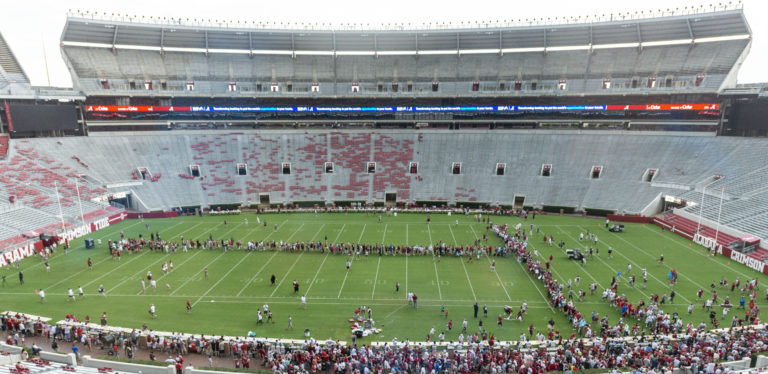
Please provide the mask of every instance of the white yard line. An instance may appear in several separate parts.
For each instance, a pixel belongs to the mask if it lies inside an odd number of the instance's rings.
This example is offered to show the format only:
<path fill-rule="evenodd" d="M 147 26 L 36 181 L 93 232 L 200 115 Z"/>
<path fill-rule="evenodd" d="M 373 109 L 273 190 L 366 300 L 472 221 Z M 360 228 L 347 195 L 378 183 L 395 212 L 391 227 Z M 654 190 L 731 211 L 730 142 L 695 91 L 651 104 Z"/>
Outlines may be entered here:
<path fill-rule="evenodd" d="M 82 287 L 86 288 L 98 280 L 107 276 L 111 275 L 112 273 L 126 265 L 130 264 L 138 259 L 143 258 L 139 255 L 138 255 L 133 258 L 127 261 L 123 262 L 118 266 L 107 272 L 101 275 L 94 278 L 90 281 L 82 285 Z"/>
<path fill-rule="evenodd" d="M 201 249 L 194 254 L 190 256 L 184 261 L 178 265 L 176 266 L 180 267 L 195 257 L 199 254 L 203 252 Z M 169 271 L 168 273 L 164 274 L 157 278 L 158 281 L 168 275 L 172 273 Z M 138 291 L 137 295 L 141 295 L 142 291 Z"/>
<path fill-rule="evenodd" d="M 408 291 L 409 293 L 408 284 L 408 257 L 409 257 L 406 252 L 405 258 L 406 256 L 405 265 L 405 294 L 407 295 Z"/>
<path fill-rule="evenodd" d="M 306 292 L 304 294 L 305 296 L 309 294 L 309 292 L 314 284 L 321 270 L 329 255 L 329 253 L 326 253 L 323 260 L 318 268 L 318 269 L 316 273 L 308 287 Z"/>
<path fill-rule="evenodd" d="M 322 230 L 326 225 L 327 224 L 322 224 L 320 228 L 319 228 L 317 232 L 310 240 L 310 242 L 314 242 L 317 235 L 319 235 Z"/>
<path fill-rule="evenodd" d="M 268 261 L 265 262 L 261 267 L 248 281 L 238 293 L 237 296 L 240 296 L 242 293 L 253 281 L 263 270 L 272 260 L 276 255 L 279 252 L 275 251 Z"/>
<path fill-rule="evenodd" d="M 377 267 L 375 277 L 373 285 L 372 296 L 371 294 L 371 299 L 374 299 L 374 296 L 377 282 L 379 271 L 379 269 L 381 261 L 381 257 L 380 256 L 378 260 Z"/>
<path fill-rule="evenodd" d="M 546 297 L 536 285 L 531 276 L 525 267 L 520 263 L 518 263 L 524 273 L 525 273 L 535 289 L 536 289 L 546 303 L 550 310 L 554 313 L 555 311 L 554 309 L 549 302 Z"/>
<path fill-rule="evenodd" d="M 135 255 L 134 258 L 126 262 L 125 262 L 106 273 L 93 279 L 89 282 L 83 285 L 82 286 L 82 287 L 86 287 L 91 284 L 95 282 L 95 281 L 113 273 L 116 270 L 142 257 L 140 256 L 142 255 Z M 195 225 L 180 233 L 181 234 L 183 234 L 189 231 L 195 227 L 201 224 L 202 223 L 199 223 Z M 180 221 L 177 225 L 181 223 Z M 170 227 L 176 227 L 174 226 L 176 225 L 172 226 Z M 117 287 L 116 285 L 113 289 Z"/>
<path fill-rule="evenodd" d="M 460 258 L 458 259 L 462 266 L 466 276 L 469 285 L 473 295 L 474 300 L 477 301 L 476 293 L 475 292 L 473 287 L 464 262 L 463 259 Z M 450 224 L 447 224 L 448 227 L 454 241 L 454 245 L 458 245 L 458 243 L 456 239 Z M 503 285 L 499 279 L 500 285 L 504 286 Z M 507 295 L 509 299 L 509 295 L 507 294 Z M 505 288 L 505 292 L 506 294 L 506 290 Z"/>
<path fill-rule="evenodd" d="M 701 251 L 688 247 L 669 236 L 655 230 L 653 230 L 647 227 L 643 226 L 643 228 L 649 230 L 667 240 L 671 241 L 675 244 L 687 249 L 700 256 L 711 260 L 711 257 L 707 255 Z M 727 266 L 718 261 L 712 261 L 727 269 L 742 275 L 746 279 L 750 279 L 754 278 L 754 274 L 750 275 L 740 271 L 736 268 Z M 705 289 L 707 287 L 701 287 Z"/>
<path fill-rule="evenodd" d="M 440 300 L 442 300 L 442 296 L 440 284 L 439 276 L 438 274 L 436 262 L 433 262 L 434 267 L 436 276 L 436 281 Z"/>
<path fill-rule="evenodd" d="M 278 251 L 275 251 L 268 261 L 264 263 L 260 269 L 251 277 L 249 279 L 243 287 L 238 293 L 237 296 L 240 296 L 242 293 L 258 275 L 269 262 L 276 256 L 277 252 Z M 257 223 L 254 229 L 253 229 L 247 234 L 249 235 L 259 227 Z M 274 232 L 273 230 L 272 232 L 265 237 L 262 241 L 262 242 L 271 236 Z M 245 239 L 243 240 L 247 240 L 247 235 Z"/>
<path fill-rule="evenodd" d="M 406 246 L 409 246 L 410 244 L 408 238 L 409 233 L 408 232 L 408 224 L 406 224 Z"/>
<path fill-rule="evenodd" d="M 299 228 L 294 231 L 289 237 L 289 238 L 285 241 L 290 243 L 290 241 L 296 233 L 297 233 L 303 228 L 305 224 L 303 222 L 299 227 Z"/>
<path fill-rule="evenodd" d="M 615 237 L 634 247 L 650 257 L 652 258 L 654 257 L 650 255 L 642 249 L 629 242 L 628 242 L 619 236 L 611 236 L 611 238 Z M 646 272 L 649 276 L 665 287 L 669 287 L 669 283 L 663 281 L 654 276 L 652 272 Z M 642 269 L 641 265 L 632 260 L 626 256 L 620 251 L 613 251 L 624 258 L 631 263 L 638 267 Z M 687 302 L 691 304 L 691 301 L 681 294 L 676 294 L 681 298 Z M 688 279 L 693 283 L 691 279 L 686 277 L 685 275 L 681 274 L 684 278 Z M 639 289 L 638 290 L 647 297 L 649 296 Z M 580 230 L 586 230 L 582 227 L 579 227 Z M 601 258 L 600 261 L 604 262 Z M 615 268 L 613 272 L 616 272 Z"/>
<path fill-rule="evenodd" d="M 465 274 L 467 278 L 468 283 L 472 292 L 474 300 L 477 301 L 477 298 L 469 276 L 465 265 L 463 260 L 461 259 L 459 259 L 460 264 L 461 263 L 464 270 Z"/>
<path fill-rule="evenodd" d="M 252 300 L 261 301 L 262 305 L 264 300 L 295 299 L 295 296 L 277 296 L 273 297 L 255 296 L 243 296 L 239 297 L 231 296 L 218 296 L 222 299 L 216 302 L 224 302 L 229 299 L 242 300 Z M 420 302 L 433 302 L 437 305 L 447 303 L 461 303 L 455 305 L 461 305 L 466 307 L 467 303 L 473 302 L 473 300 L 459 299 L 446 299 L 442 300 L 434 299 L 425 299 L 419 298 Z M 308 297 L 307 300 L 349 300 L 345 303 L 337 302 L 332 305 L 348 305 L 352 302 L 355 306 L 360 299 L 359 297 L 347 297 L 338 299 L 333 297 Z M 110 294 L 109 297 L 146 297 L 153 298 L 157 295 Z M 402 303 L 402 299 L 397 299 L 386 298 L 382 299 L 376 299 L 377 302 L 386 301 L 392 301 L 398 303 L 386 304 L 381 305 L 407 305 Z M 166 298 L 186 298 L 195 297 L 198 295 L 165 295 Z M 0 295 L 11 295 L 15 296 L 28 295 L 28 293 L 14 292 L 8 292 L 4 293 L 0 293 Z M 605 305 L 605 302 L 582 302 L 579 304 L 598 305 Z M 488 300 L 489 302 L 498 303 L 507 303 L 507 300 Z M 52 293 L 51 296 L 66 296 L 66 293 Z M 545 304 L 540 301 L 528 301 L 529 304 Z M 673 306 L 687 306 L 688 304 L 679 303 L 681 304 L 665 304 Z M 525 300 L 512 300 L 513 303 L 521 303 Z M 546 308 L 546 305 L 537 305 L 538 308 Z M 295 303 L 295 301 L 290 301 L 290 303 Z M 509 305 L 507 304 L 497 304 L 500 305 Z"/>
<path fill-rule="evenodd" d="M 67 280 L 68 280 L 84 272 L 88 271 L 88 269 L 86 268 L 67 277 L 62 279 L 54 284 L 47 287 L 46 289 L 51 289 Z M 94 265 L 97 265 L 106 261 L 110 259 L 112 257 L 106 257 L 102 260 L 94 263 Z M 103 239 L 107 237 L 112 234 L 106 234 L 100 237 L 99 238 L 99 239 Z M 182 223 L 184 222 L 179 222 L 169 227 L 169 229 Z M 133 225 L 129 226 L 130 227 L 134 226 L 136 223 Z M 140 223 L 140 221 L 138 222 L 137 223 Z M 42 264 L 43 262 L 39 263 Z"/>
<path fill-rule="evenodd" d="M 455 236 L 451 226 L 450 224 L 447 224 L 448 227 L 454 241 L 454 244 L 457 245 L 458 245 L 458 243 Z"/>
<path fill-rule="evenodd" d="M 541 296 L 544 301 L 552 312 L 555 312 L 554 308 L 551 305 L 546 297 L 537 286 L 536 284 L 527 270 L 521 263 L 518 263 L 521 268 L 526 275 L 529 280 Z M 477 240 L 478 236 L 476 232 L 472 226 L 471 225 L 469 226 L 474 235 Z"/>
<path fill-rule="evenodd" d="M 277 290 L 278 290 L 280 286 L 290 273 L 302 256 L 303 256 L 304 252 L 302 252 L 296 259 L 292 265 L 285 274 L 285 276 L 281 277 L 281 280 L 270 295 L 271 298 Z"/>
<path fill-rule="evenodd" d="M 338 294 L 336 299 L 340 298 L 340 296 L 342 292 L 344 286 L 350 271 L 351 271 L 351 267 L 350 270 L 347 270 Z M 352 255 L 348 261 L 353 262 L 354 260 L 354 255 Z"/>
<path fill-rule="evenodd" d="M 133 278 L 137 273 L 141 278 L 141 275 L 145 270 L 150 269 L 158 264 L 159 262 L 164 260 L 170 256 L 170 254 L 165 254 L 167 255 L 164 255 L 159 259 L 151 264 L 143 268 L 133 275 L 134 276 L 127 277 L 120 282 L 116 285 L 112 287 L 113 290 L 118 288 L 126 282 L 133 279 Z"/>
<path fill-rule="evenodd" d="M 226 253 L 222 251 L 219 255 L 202 268 L 180 286 L 172 291 L 170 295 L 174 295 L 177 291 L 181 289 L 191 281 L 199 276 L 199 274 L 203 272 L 206 268 L 216 261 L 222 256 Z"/>
<path fill-rule="evenodd" d="M 602 285 L 584 266 L 579 262 L 578 264 L 579 266 L 600 288 L 604 289 L 608 288 Z M 617 274 L 617 271 L 607 263 L 600 258 L 600 256 L 594 256 L 599 260 L 608 268 L 614 273 L 612 274 Z M 558 230 L 566 236 L 573 240 L 578 241 L 578 240 L 570 235 L 559 226 L 555 226 Z M 562 277 L 562 282 L 564 283 L 568 282 L 568 279 Z M 646 297 L 649 296 L 644 293 L 642 294 Z M 554 269 L 554 266 L 551 267 Z"/>
<path fill-rule="evenodd" d="M 408 304 L 403 304 L 388 314 L 384 317 L 384 320 L 388 319 L 388 318 L 400 310 Z"/>
<path fill-rule="evenodd" d="M 382 238 L 382 244 L 383 246 L 385 242 L 386 232 L 387 232 L 388 224 L 385 224 L 385 227 L 384 232 Z"/>
<path fill-rule="evenodd" d="M 335 238 L 334 243 L 338 243 L 338 240 L 346 225 L 347 224 L 343 224 L 343 225 L 338 234 L 337 235 L 336 240 Z"/>
<path fill-rule="evenodd" d="M 144 268 L 130 277 L 125 278 L 124 280 L 120 282 L 116 285 L 111 287 L 113 290 L 123 285 L 123 284 L 137 275 L 141 277 L 145 269 L 150 269 L 154 266 L 160 261 L 164 259 L 169 257 L 172 253 L 168 253 L 164 255 L 158 260 L 154 262 L 150 265 Z M 188 228 L 180 233 L 181 234 L 188 233 L 186 232 L 190 231 L 201 224 L 202 222 Z M 132 261 L 140 257 L 138 256 L 130 261 Z M 94 279 L 95 280 L 101 278 L 101 277 Z M 93 283 L 92 281 L 87 284 Z M 183 222 L 178 222 L 181 223 Z"/>
<path fill-rule="evenodd" d="M 365 229 L 367 225 L 368 224 L 364 224 L 364 226 L 362 230 L 361 231 L 360 237 L 358 239 L 357 243 L 359 244 L 362 239 Z"/>
<path fill-rule="evenodd" d="M 428 223 L 427 225 L 428 230 L 430 245 L 434 244 L 433 243 L 431 233 L 430 225 Z"/>
<path fill-rule="evenodd" d="M 215 262 L 222 256 L 227 253 L 223 249 L 221 254 L 220 254 L 205 266 L 186 281 L 179 287 L 173 290 L 170 295 L 174 295 L 177 291 L 181 289 L 191 281 L 197 278 L 200 273 L 201 273 L 208 267 Z M 244 223 L 236 225 L 231 229 L 221 236 L 224 237 L 236 229 L 240 226 L 244 225 Z"/>
<path fill-rule="evenodd" d="M 250 257 L 248 256 L 254 252 L 249 252 L 249 253 L 243 256 L 242 257 L 235 265 L 231 267 L 229 271 L 224 274 L 221 278 L 202 295 L 192 304 L 193 307 L 202 300 L 203 297 L 207 296 L 210 291 L 212 290 L 223 280 L 238 266 L 247 258 Z"/>

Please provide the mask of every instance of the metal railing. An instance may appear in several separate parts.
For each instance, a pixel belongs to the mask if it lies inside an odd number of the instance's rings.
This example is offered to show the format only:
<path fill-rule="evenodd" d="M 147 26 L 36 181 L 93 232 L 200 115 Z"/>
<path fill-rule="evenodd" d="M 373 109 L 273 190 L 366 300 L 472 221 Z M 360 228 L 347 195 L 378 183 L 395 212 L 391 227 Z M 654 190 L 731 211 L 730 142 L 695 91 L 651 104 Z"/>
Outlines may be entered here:
<path fill-rule="evenodd" d="M 130 23 L 175 26 L 202 27 L 234 29 L 332 31 L 400 31 L 417 30 L 421 31 L 438 30 L 471 29 L 503 28 L 537 26 L 583 24 L 632 20 L 639 20 L 663 17 L 681 16 L 743 9 L 743 4 L 740 0 L 735 3 L 688 6 L 681 8 L 602 14 L 556 17 L 546 17 L 509 20 L 480 20 L 453 22 L 395 23 L 374 24 L 370 23 L 336 23 L 318 22 L 312 23 L 271 21 L 246 21 L 199 19 L 153 16 L 145 16 L 74 10 L 67 11 L 67 17 Z"/>

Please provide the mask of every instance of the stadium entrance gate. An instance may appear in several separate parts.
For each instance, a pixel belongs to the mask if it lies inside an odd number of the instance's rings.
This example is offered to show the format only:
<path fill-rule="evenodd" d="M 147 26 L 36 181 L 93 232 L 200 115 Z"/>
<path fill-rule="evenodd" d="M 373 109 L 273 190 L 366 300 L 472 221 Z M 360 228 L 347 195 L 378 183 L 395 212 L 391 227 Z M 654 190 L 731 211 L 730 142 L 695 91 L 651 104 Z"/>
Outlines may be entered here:
<path fill-rule="evenodd" d="M 525 198 L 525 196 L 517 195 L 515 195 L 514 198 L 513 208 L 516 209 L 523 209 Z"/>
<path fill-rule="evenodd" d="M 397 193 L 395 192 L 386 192 L 385 195 L 385 205 L 388 206 L 392 207 L 396 205 L 397 199 Z"/>
<path fill-rule="evenodd" d="M 262 208 L 269 208 L 270 204 L 270 197 L 269 193 L 263 193 L 259 194 L 259 203 Z"/>

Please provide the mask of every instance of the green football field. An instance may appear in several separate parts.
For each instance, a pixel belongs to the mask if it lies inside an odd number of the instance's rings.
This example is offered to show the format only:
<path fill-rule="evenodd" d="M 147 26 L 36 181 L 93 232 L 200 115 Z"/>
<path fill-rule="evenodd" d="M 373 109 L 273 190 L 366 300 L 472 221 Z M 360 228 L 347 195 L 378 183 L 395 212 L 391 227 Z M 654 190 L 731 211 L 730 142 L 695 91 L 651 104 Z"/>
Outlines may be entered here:
<path fill-rule="evenodd" d="M 395 217 L 350 213 L 314 214 L 312 213 L 259 215 L 268 226 L 256 225 L 256 215 L 187 217 L 168 219 L 128 220 L 87 236 L 102 241 L 95 249 L 85 250 L 83 238 L 74 241 L 67 255 L 60 249 L 51 260 L 49 273 L 38 256 L 21 261 L 25 284 L 19 285 L 17 268 L 5 267 L 0 271 L 8 280 L 1 290 L 0 309 L 34 314 L 61 320 L 68 313 L 97 322 L 102 312 L 107 312 L 109 325 L 139 329 L 145 322 L 151 330 L 241 336 L 252 330 L 260 337 L 303 338 L 306 327 L 316 339 L 350 339 L 350 319 L 355 309 L 364 305 L 373 309 L 373 318 L 382 333 L 366 340 L 408 339 L 422 341 L 433 325 L 437 332 L 446 331 L 446 340 L 455 340 L 461 331 L 461 320 L 468 319 L 470 332 L 478 332 L 478 320 L 473 317 L 473 303 L 478 302 L 485 328 L 500 340 L 517 340 L 530 324 L 543 331 L 551 318 L 566 337 L 573 332 L 562 312 L 549 308 L 541 282 L 532 278 L 514 258 L 496 258 L 496 272 L 489 270 L 493 258 L 483 257 L 480 262 L 443 256 L 438 263 L 430 256 L 382 256 L 375 253 L 352 260 L 351 271 L 345 271 L 347 256 L 305 252 L 294 253 L 199 250 L 167 254 L 147 251 L 113 260 L 106 249 L 107 240 L 142 235 L 157 231 L 165 239 L 206 239 L 210 233 L 215 239 L 295 241 L 322 241 L 350 243 L 426 245 L 441 242 L 469 245 L 486 233 L 486 227 L 465 216 L 433 214 L 429 226 L 424 214 L 400 214 Z M 679 274 L 674 303 L 661 306 L 665 312 L 679 312 L 684 322 L 709 321 L 695 292 L 703 287 L 705 298 L 712 296 L 710 285 L 724 277 L 730 282 L 740 277 L 742 281 L 758 277 L 763 284 L 765 276 L 721 257 L 707 257 L 704 248 L 652 225 L 626 224 L 625 233 L 609 233 L 600 219 L 536 215 L 535 220 L 493 216 L 493 223 L 536 225 L 541 231 L 529 241 L 544 261 L 553 255 L 553 273 L 560 281 L 580 276 L 581 283 L 573 288 L 588 291 L 584 300 L 575 304 L 586 317 L 594 311 L 616 323 L 620 314 L 600 297 L 618 271 L 625 275 L 630 263 L 639 283 L 630 289 L 623 274 L 620 289 L 634 304 L 654 293 L 670 293 L 668 274 L 674 267 Z M 583 265 L 569 260 L 562 249 L 545 245 L 540 236 L 545 234 L 566 242 L 566 248 L 580 246 L 579 233 L 588 231 L 598 234 L 600 254 Z M 524 301 L 530 306 L 523 322 L 505 319 L 501 327 L 495 322 L 507 304 L 516 311 Z M 256 310 L 267 303 L 275 316 L 275 324 L 256 325 Z M 158 281 L 158 288 L 142 294 L 141 283 L 149 270 Z M 84 287 L 86 298 L 67 302 L 67 289 Z M 718 303 L 727 295 L 737 306 L 740 292 L 730 293 L 730 287 L 718 290 Z M 413 291 L 419 298 L 418 310 L 406 305 L 406 291 Z M 648 271 L 647 289 L 642 289 L 639 273 L 644 266 Z M 172 260 L 176 268 L 164 276 L 160 265 Z M 729 326 L 732 314 L 743 316 L 743 310 L 733 309 L 721 326 Z M 44 288 L 48 301 L 42 304 L 34 292 Z M 588 287 L 591 282 L 598 283 L 598 293 L 589 296 Z M 156 305 L 158 318 L 153 320 L 148 313 L 150 304 Z M 502 242 L 489 231 L 489 244 L 498 245 Z M 758 305 L 765 307 L 765 293 L 758 291 Z M 307 309 L 300 307 L 300 294 L 307 295 Z M 194 305 L 191 315 L 184 310 L 187 299 Z M 299 295 L 293 293 L 292 281 L 300 282 Z M 99 285 L 105 286 L 107 297 L 97 295 Z M 276 287 L 269 284 L 270 274 L 277 275 Z M 693 315 L 686 314 L 690 302 L 696 305 Z M 89 256 L 95 262 L 92 271 L 86 266 Z M 482 316 L 482 305 L 488 305 L 488 318 Z M 454 329 L 447 332 L 447 320 L 453 320 Z M 288 331 L 288 315 L 293 318 L 293 329 Z M 613 247 L 613 258 L 607 258 L 608 246 Z M 656 261 L 662 253 L 666 259 L 663 265 Z M 443 306 L 448 312 L 447 318 L 440 312 Z M 399 293 L 394 291 L 397 281 L 401 286 Z M 210 272 L 207 280 L 204 276 L 204 267 Z"/>

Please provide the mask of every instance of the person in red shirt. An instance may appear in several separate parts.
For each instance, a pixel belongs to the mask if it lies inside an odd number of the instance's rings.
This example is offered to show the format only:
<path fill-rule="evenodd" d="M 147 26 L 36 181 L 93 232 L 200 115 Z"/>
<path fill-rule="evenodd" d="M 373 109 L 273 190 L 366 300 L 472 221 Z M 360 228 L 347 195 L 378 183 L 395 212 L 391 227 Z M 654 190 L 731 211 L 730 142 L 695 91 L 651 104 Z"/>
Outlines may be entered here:
<path fill-rule="evenodd" d="M 186 309 L 188 314 L 191 314 L 192 304 L 191 306 L 190 300 L 187 300 L 186 303 Z"/>

